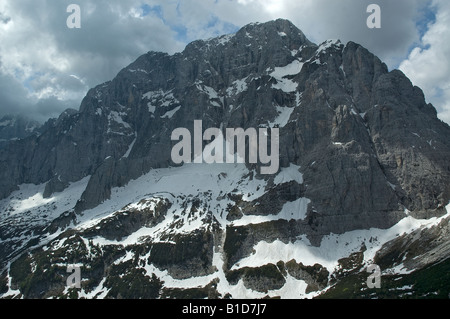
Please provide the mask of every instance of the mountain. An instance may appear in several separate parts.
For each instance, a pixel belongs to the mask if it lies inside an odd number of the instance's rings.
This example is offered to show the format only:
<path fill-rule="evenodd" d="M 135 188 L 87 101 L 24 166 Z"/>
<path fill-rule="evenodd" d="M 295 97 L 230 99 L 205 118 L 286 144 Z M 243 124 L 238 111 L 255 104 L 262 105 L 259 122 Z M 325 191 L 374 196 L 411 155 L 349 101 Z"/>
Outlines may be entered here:
<path fill-rule="evenodd" d="M 25 138 L 33 134 L 39 134 L 39 128 L 42 126 L 39 122 L 27 119 L 26 117 L 19 115 L 4 115 L 0 120 L 0 148 L 3 148 L 8 142 L 16 140 Z"/>
<path fill-rule="evenodd" d="M 43 126 L 41 133 L 8 144 L 0 152 L 0 292 L 5 297 L 43 298 L 58 297 L 114 298 L 256 298 L 280 296 L 284 298 L 341 297 L 448 297 L 450 278 L 442 271 L 449 268 L 450 127 L 438 119 L 435 108 L 426 102 L 422 91 L 398 70 L 389 71 L 385 64 L 361 45 L 331 40 L 316 45 L 288 20 L 278 20 L 260 24 L 249 24 L 234 34 L 189 43 L 183 52 L 172 55 L 149 51 L 124 69 L 111 81 L 89 90 L 78 111 L 69 110 Z M 225 137 L 226 128 L 279 129 L 279 170 L 273 175 L 261 173 L 262 161 L 253 164 L 195 163 L 175 164 L 172 159 L 172 133 L 180 127 L 194 133 L 197 120 L 202 120 L 202 129 L 219 128 Z M 376 290 L 366 286 L 367 267 L 374 263 L 382 269 L 382 287 Z M 81 274 L 81 289 L 66 286 L 68 265 L 77 265 Z M 211 144 L 203 142 L 205 158 L 213 145 L 227 142 L 217 137 Z"/>

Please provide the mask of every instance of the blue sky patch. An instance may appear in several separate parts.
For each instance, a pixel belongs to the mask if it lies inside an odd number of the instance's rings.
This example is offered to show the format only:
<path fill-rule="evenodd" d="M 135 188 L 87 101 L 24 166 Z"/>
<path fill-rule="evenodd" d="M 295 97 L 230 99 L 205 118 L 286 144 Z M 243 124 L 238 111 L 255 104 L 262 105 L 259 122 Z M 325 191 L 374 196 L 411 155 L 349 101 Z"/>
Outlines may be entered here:
<path fill-rule="evenodd" d="M 152 14 L 157 17 L 164 21 L 164 17 L 162 7 L 159 5 L 155 6 L 151 6 L 147 4 L 144 4 L 140 7 L 142 11 L 142 16 L 147 16 L 151 14 Z"/>

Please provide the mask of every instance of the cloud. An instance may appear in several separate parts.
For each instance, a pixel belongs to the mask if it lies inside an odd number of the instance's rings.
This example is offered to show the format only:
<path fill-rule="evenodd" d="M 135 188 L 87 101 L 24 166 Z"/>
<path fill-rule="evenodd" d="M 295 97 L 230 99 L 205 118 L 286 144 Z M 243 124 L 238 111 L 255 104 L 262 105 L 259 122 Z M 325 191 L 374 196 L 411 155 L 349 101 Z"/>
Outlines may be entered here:
<path fill-rule="evenodd" d="M 38 102 L 31 108 L 32 112 L 31 117 L 37 120 L 42 122 L 49 118 L 54 118 L 58 117 L 61 113 L 61 111 L 70 108 L 74 109 L 78 109 L 78 100 L 61 100 L 54 96 L 52 96 L 47 98 L 38 100 Z"/>
<path fill-rule="evenodd" d="M 450 124 L 450 57 L 450 27 L 450 2 L 446 0 L 434 0 L 432 4 L 436 14 L 435 22 L 428 26 L 428 31 L 426 31 L 421 40 L 421 43 L 412 50 L 408 58 L 402 62 L 399 68 L 409 77 L 414 84 L 422 88 L 428 101 L 434 104 L 438 111 L 440 119 Z"/>
<path fill-rule="evenodd" d="M 17 81 L 13 76 L 2 74 L 0 74 L 0 106 L 1 112 L 0 116 L 6 114 L 11 113 L 15 114 L 23 112 L 27 110 L 33 103 L 27 97 L 28 92 L 27 91 L 20 82 Z"/>
<path fill-rule="evenodd" d="M 1 115 L 14 110 L 20 110 L 28 108 L 42 99 L 45 103 L 40 103 L 39 108 L 49 101 L 52 106 L 56 105 L 54 99 L 61 101 L 71 101 L 78 100 L 78 106 L 88 89 L 111 79 L 123 68 L 144 53 L 151 50 L 171 52 L 181 51 L 185 44 L 175 39 L 176 33 L 157 16 L 150 14 L 145 15 L 138 10 L 142 6 L 141 1 L 100 0 L 94 1 L 81 0 L 77 1 L 81 8 L 82 29 L 68 29 L 65 22 L 70 13 L 66 12 L 67 6 L 74 1 L 27 0 L 17 1 L 7 0 L 0 3 L 0 37 L 2 41 L 0 48 L 0 78 L 14 80 L 14 87 L 8 87 L 8 93 L 0 93 Z M 59 103 L 62 111 L 68 103 Z"/>
<path fill-rule="evenodd" d="M 41 99 L 37 99 L 31 96 L 26 88 L 12 76 L 3 74 L 0 74 L 0 117 L 7 114 L 14 114 L 12 115 L 23 114 L 30 118 L 43 122 L 52 117 L 58 117 L 61 112 L 62 111 L 68 108 L 78 108 L 80 102 L 76 99 L 71 99 L 61 100 L 55 96 L 51 96 Z"/>
<path fill-rule="evenodd" d="M 238 26 L 257 21 L 262 22 L 279 18 L 285 18 L 290 20 L 305 33 L 308 38 L 314 42 L 320 43 L 328 39 L 334 39 L 338 38 L 345 42 L 352 41 L 359 43 L 375 53 L 392 68 L 397 66 L 399 62 L 405 58 L 412 43 L 419 41 L 419 34 L 415 22 L 424 4 L 424 0 L 398 0 L 394 1 L 384 0 L 375 1 L 380 5 L 382 12 L 382 29 L 368 29 L 366 22 L 368 17 L 367 8 L 374 0 L 342 0 L 338 1 L 322 0 L 243 0 L 229 1 L 219 0 L 212 10 L 220 19 Z M 191 20 L 195 21 L 195 15 L 191 14 Z M 185 16 L 190 12 L 184 12 Z"/>

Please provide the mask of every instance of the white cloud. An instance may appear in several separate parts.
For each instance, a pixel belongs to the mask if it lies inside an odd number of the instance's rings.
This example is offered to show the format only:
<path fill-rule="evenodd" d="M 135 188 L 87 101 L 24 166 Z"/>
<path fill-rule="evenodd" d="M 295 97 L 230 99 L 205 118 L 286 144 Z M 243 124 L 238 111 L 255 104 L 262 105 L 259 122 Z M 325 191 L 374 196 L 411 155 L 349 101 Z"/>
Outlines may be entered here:
<path fill-rule="evenodd" d="M 171 52 L 179 51 L 185 45 L 175 39 L 175 33 L 158 18 L 153 16 L 142 17 L 136 15 L 142 5 L 142 1 L 100 0 L 93 1 L 77 0 L 82 10 L 82 29 L 69 29 L 66 25 L 67 14 L 66 7 L 74 1 L 68 0 L 55 1 L 41 0 L 3 0 L 0 6 L 0 74 L 2 79 L 10 77 L 27 89 L 27 105 L 40 100 L 49 101 L 55 106 L 55 100 L 64 101 L 78 100 L 77 107 L 89 88 L 111 79 L 123 68 L 145 52 L 152 50 Z M 22 89 L 17 96 L 16 103 L 24 105 L 22 97 L 24 93 Z M 14 94 L 9 94 L 8 104 L 13 105 Z M 0 110 L 0 115 L 11 109 L 3 106 Z M 54 106 L 49 116 L 54 116 Z M 61 103 L 61 107 L 66 107 L 66 103 Z"/>
<path fill-rule="evenodd" d="M 413 49 L 408 58 L 402 62 L 399 68 L 409 77 L 414 84 L 422 88 L 428 101 L 432 103 L 438 110 L 440 119 L 450 124 L 450 45 L 450 2 L 447 0 L 434 0 L 433 5 L 436 10 L 436 19 L 435 23 L 430 25 L 423 37 L 420 45 Z"/>

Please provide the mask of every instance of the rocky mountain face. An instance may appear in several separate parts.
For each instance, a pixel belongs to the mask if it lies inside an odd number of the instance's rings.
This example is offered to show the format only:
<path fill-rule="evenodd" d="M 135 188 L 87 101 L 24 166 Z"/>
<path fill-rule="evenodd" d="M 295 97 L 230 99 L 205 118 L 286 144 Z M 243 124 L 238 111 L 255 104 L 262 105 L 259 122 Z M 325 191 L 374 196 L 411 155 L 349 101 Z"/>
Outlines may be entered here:
<path fill-rule="evenodd" d="M 389 281 L 382 293 L 386 294 L 401 283 L 411 288 L 399 290 L 412 296 L 441 295 L 450 287 L 419 289 L 409 282 L 430 276 L 423 270 L 448 264 L 449 249 L 448 226 L 450 194 L 450 127 L 439 120 L 433 106 L 426 103 L 423 93 L 398 70 L 389 71 L 382 61 L 358 44 L 329 40 L 317 45 L 309 41 L 299 29 L 285 19 L 266 23 L 247 25 L 235 34 L 190 43 L 183 52 L 172 55 L 150 51 L 121 71 L 116 78 L 89 91 L 78 111 L 68 110 L 57 119 L 46 122 L 40 133 L 6 145 L 0 153 L 0 295 L 34 298 L 62 297 L 135 298 L 226 298 L 293 297 L 336 296 L 351 291 L 354 296 L 371 296 L 364 287 L 367 264 L 378 262 Z M 280 128 L 280 169 L 275 175 L 260 175 L 259 164 L 194 164 L 176 165 L 171 161 L 172 131 L 181 127 L 194 132 L 194 120 L 202 120 L 204 128 Z M 68 264 L 80 265 L 83 288 L 76 290 L 65 287 Z"/>
<path fill-rule="evenodd" d="M 8 143 L 15 140 L 22 139 L 34 134 L 39 134 L 39 130 L 42 125 L 38 122 L 28 119 L 23 116 L 5 115 L 0 120 L 0 148 L 3 148 Z"/>

